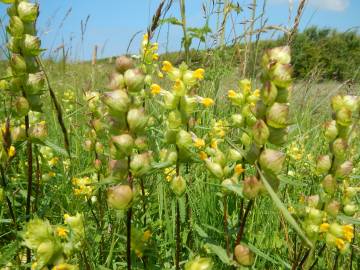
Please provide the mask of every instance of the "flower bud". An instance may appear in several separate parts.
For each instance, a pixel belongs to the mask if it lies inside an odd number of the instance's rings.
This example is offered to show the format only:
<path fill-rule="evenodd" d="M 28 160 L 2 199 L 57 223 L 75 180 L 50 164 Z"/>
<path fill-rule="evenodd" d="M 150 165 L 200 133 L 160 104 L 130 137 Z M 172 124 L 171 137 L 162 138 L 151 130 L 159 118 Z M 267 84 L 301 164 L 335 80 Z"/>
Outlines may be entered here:
<path fill-rule="evenodd" d="M 268 125 L 274 128 L 284 128 L 288 125 L 289 111 L 289 106 L 285 104 L 279 103 L 274 103 L 268 110 L 266 114 L 266 118 L 267 122 Z"/>
<path fill-rule="evenodd" d="M 223 169 L 220 164 L 214 162 L 209 159 L 205 159 L 205 163 L 208 170 L 217 178 L 222 179 L 224 175 L 224 173 Z"/>
<path fill-rule="evenodd" d="M 17 16 L 11 16 L 10 19 L 9 25 L 7 28 L 8 31 L 12 37 L 18 38 L 22 38 L 22 36 L 24 32 L 24 25 L 21 19 Z"/>
<path fill-rule="evenodd" d="M 120 74 L 124 74 L 127 70 L 135 68 L 134 67 L 134 62 L 130 57 L 124 56 L 119 56 L 118 58 L 117 56 L 115 63 L 115 67 L 116 71 L 120 73 Z"/>
<path fill-rule="evenodd" d="M 136 68 L 137 69 L 131 69 L 127 70 L 124 74 L 124 77 L 125 83 L 129 92 L 137 92 L 141 91 L 144 87 L 144 81 L 145 77 L 141 70 Z"/>
<path fill-rule="evenodd" d="M 191 147 L 193 145 L 192 138 L 191 134 L 188 132 L 184 130 L 180 130 L 177 135 L 176 139 L 176 143 L 179 148 L 187 149 Z"/>
<path fill-rule="evenodd" d="M 338 201 L 334 200 L 330 202 L 325 206 L 325 212 L 330 215 L 330 216 L 335 217 L 338 215 L 340 208 L 340 203 Z"/>
<path fill-rule="evenodd" d="M 30 3 L 28 2 L 23 1 L 18 4 L 18 14 L 22 21 L 27 22 L 33 22 L 37 19 L 39 11 L 39 8 L 37 4 Z"/>
<path fill-rule="evenodd" d="M 147 174 L 151 169 L 151 154 L 148 152 L 143 152 L 145 153 L 137 154 L 133 155 L 130 162 L 130 169 L 132 173 L 135 177 L 141 176 Z"/>
<path fill-rule="evenodd" d="M 27 67 L 25 59 L 19 54 L 12 54 L 10 61 L 10 65 L 12 69 L 15 74 L 21 74 L 26 73 L 27 69 Z"/>
<path fill-rule="evenodd" d="M 110 84 L 109 82 L 108 88 L 113 89 L 111 90 L 124 89 L 125 87 L 125 83 L 123 74 L 113 73 L 110 78 Z"/>
<path fill-rule="evenodd" d="M 102 100 L 112 111 L 117 112 L 126 112 L 128 109 L 130 104 L 130 100 L 126 92 L 122 90 L 117 90 L 113 91 L 104 93 Z"/>
<path fill-rule="evenodd" d="M 357 205 L 353 204 L 346 204 L 343 209 L 343 213 L 344 211 L 345 215 L 350 216 L 354 216 L 355 214 L 358 210 L 358 209 Z"/>
<path fill-rule="evenodd" d="M 199 257 L 195 259 L 186 263 L 185 268 L 185 270 L 211 270 L 213 267 L 213 263 L 211 259 L 209 258 L 201 258 Z"/>
<path fill-rule="evenodd" d="M 121 134 L 123 135 L 114 136 L 111 138 L 112 142 L 121 156 L 130 156 L 133 150 L 134 146 L 134 139 L 128 134 Z"/>
<path fill-rule="evenodd" d="M 228 153 L 228 156 L 227 156 L 229 160 L 229 161 L 233 161 L 234 162 L 242 160 L 242 158 L 243 158 L 241 153 L 240 152 L 236 150 L 231 148 Z"/>
<path fill-rule="evenodd" d="M 333 96 L 331 100 L 331 104 L 332 110 L 336 112 L 344 107 L 344 104 L 343 97 L 339 95 L 335 95 L 337 96 Z"/>
<path fill-rule="evenodd" d="M 318 174 L 323 174 L 328 173 L 332 165 L 332 163 L 331 159 L 329 155 L 323 155 L 318 157 L 316 165 L 316 170 Z"/>
<path fill-rule="evenodd" d="M 264 87 L 262 91 L 262 98 L 263 102 L 267 105 L 272 105 L 275 101 L 277 97 L 278 92 L 276 87 L 275 84 L 269 81 L 266 81 Z"/>
<path fill-rule="evenodd" d="M 350 175 L 352 171 L 353 167 L 353 163 L 350 161 L 346 161 L 343 163 L 336 169 L 335 176 L 339 178 L 344 178 Z"/>
<path fill-rule="evenodd" d="M 183 195 L 186 189 L 186 182 L 182 176 L 174 176 L 171 182 L 171 188 L 175 195 L 179 197 Z"/>
<path fill-rule="evenodd" d="M 256 122 L 252 128 L 253 136 L 254 140 L 257 145 L 264 145 L 267 141 L 269 137 L 270 133 L 268 128 L 266 124 L 263 120 L 260 119 L 256 121 Z"/>
<path fill-rule="evenodd" d="M 266 149 L 261 152 L 259 159 L 259 162 L 262 169 L 265 170 L 269 171 L 275 174 L 277 174 L 281 172 L 284 161 L 285 161 L 286 155 L 282 152 L 270 149 Z"/>
<path fill-rule="evenodd" d="M 324 178 L 322 182 L 322 186 L 325 192 L 329 194 L 334 194 L 335 190 L 336 192 L 337 185 L 336 180 L 333 176 L 329 174 Z"/>
<path fill-rule="evenodd" d="M 242 244 L 240 244 L 235 247 L 234 254 L 235 259 L 240 265 L 247 266 L 251 266 L 254 262 L 254 258 L 253 254 L 248 247 Z"/>
<path fill-rule="evenodd" d="M 332 141 L 335 140 L 338 135 L 338 130 L 335 119 L 331 121 L 325 123 L 325 130 L 324 134 L 326 138 L 328 141 Z"/>
<path fill-rule="evenodd" d="M 23 53 L 28 56 L 37 56 L 40 54 L 41 50 L 41 42 L 39 38 L 38 37 L 26 34 L 24 40 L 23 49 Z"/>
<path fill-rule="evenodd" d="M 139 108 L 134 108 L 129 110 L 127 116 L 127 122 L 131 131 L 135 133 L 142 133 L 144 130 L 147 124 L 148 118 L 145 114 L 145 111 L 143 107 Z"/>
<path fill-rule="evenodd" d="M 133 198 L 133 192 L 131 188 L 127 185 L 115 185 L 117 186 L 110 187 L 107 192 L 107 200 L 109 207 L 120 210 L 124 210 L 128 208 Z"/>
<path fill-rule="evenodd" d="M 30 106 L 26 98 L 22 97 L 17 97 L 15 101 L 14 100 L 14 105 L 17 116 L 22 117 L 28 114 L 29 110 L 30 110 Z"/>
<path fill-rule="evenodd" d="M 336 113 L 336 121 L 339 125 L 344 126 L 349 126 L 351 124 L 352 120 L 352 113 L 349 109 L 345 108 L 340 108 Z"/>
<path fill-rule="evenodd" d="M 263 188 L 263 184 L 254 176 L 248 176 L 250 177 L 245 177 L 243 184 L 243 194 L 246 198 L 251 199 L 253 199 L 259 195 Z"/>
<path fill-rule="evenodd" d="M 336 158 L 340 160 L 342 160 L 345 158 L 348 146 L 348 145 L 346 140 L 342 138 L 339 138 L 335 140 L 332 145 L 332 151 Z"/>
<path fill-rule="evenodd" d="M 128 175 L 128 160 L 124 158 L 125 159 L 115 160 L 110 160 L 109 163 L 109 168 L 111 172 L 112 176 L 116 177 L 118 181 L 119 182 L 120 182 L 125 179 Z"/>

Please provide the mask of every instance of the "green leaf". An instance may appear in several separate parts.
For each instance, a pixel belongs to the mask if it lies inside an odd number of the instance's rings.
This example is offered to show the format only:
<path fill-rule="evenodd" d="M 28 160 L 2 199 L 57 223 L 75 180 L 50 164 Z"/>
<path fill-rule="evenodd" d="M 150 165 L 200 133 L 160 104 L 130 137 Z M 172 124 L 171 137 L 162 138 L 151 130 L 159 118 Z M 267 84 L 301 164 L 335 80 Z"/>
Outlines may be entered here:
<path fill-rule="evenodd" d="M 338 219 L 347 223 L 351 224 L 360 225 L 360 219 L 346 216 L 344 215 L 338 215 L 337 218 Z"/>
<path fill-rule="evenodd" d="M 68 156 L 68 152 L 63 148 L 47 140 L 46 139 L 43 143 L 47 146 L 51 148 L 56 152 L 64 156 Z"/>
<path fill-rule="evenodd" d="M 228 257 L 226 252 L 222 247 L 208 243 L 206 245 L 205 243 L 205 248 L 209 249 L 218 256 L 220 260 L 224 263 L 228 265 L 232 265 L 232 262 L 229 257 Z"/>
<path fill-rule="evenodd" d="M 174 17 L 168 17 L 170 18 L 166 18 L 159 21 L 159 24 L 164 24 L 168 23 L 170 24 L 182 26 L 182 22 L 176 18 Z"/>
<path fill-rule="evenodd" d="M 229 185 L 231 184 L 223 186 L 222 186 L 223 188 L 228 189 L 228 190 L 233 192 L 241 197 L 243 197 L 243 192 L 242 194 L 243 189 L 241 185 L 237 184 L 233 184 Z"/>
<path fill-rule="evenodd" d="M 274 191 L 269 183 L 257 165 L 256 166 L 257 170 L 259 173 L 265 187 L 276 206 L 284 216 L 284 217 L 290 224 L 304 241 L 305 241 L 308 246 L 312 248 L 313 247 L 313 243 L 308 239 L 303 231 L 295 220 L 281 201 L 277 195 Z"/>
<path fill-rule="evenodd" d="M 260 257 L 273 263 L 274 264 L 281 264 L 288 269 L 291 269 L 291 265 L 290 265 L 286 262 L 279 259 L 278 261 L 266 254 L 257 248 L 253 245 L 249 243 L 246 243 L 250 250 Z"/>
<path fill-rule="evenodd" d="M 200 237 L 204 238 L 208 238 L 209 237 L 208 235 L 199 225 L 195 224 L 194 223 L 194 228 L 197 233 L 198 233 Z"/>

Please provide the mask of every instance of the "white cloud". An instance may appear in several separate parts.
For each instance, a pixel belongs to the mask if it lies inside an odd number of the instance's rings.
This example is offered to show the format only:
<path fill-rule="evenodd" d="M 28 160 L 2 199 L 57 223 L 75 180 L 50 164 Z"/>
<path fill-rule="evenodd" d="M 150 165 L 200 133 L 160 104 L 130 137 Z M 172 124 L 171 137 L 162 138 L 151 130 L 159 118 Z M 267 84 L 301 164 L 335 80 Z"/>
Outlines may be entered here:
<path fill-rule="evenodd" d="M 321 9 L 334 11 L 339 12 L 345 11 L 348 7 L 350 2 L 350 0 L 308 0 L 308 4 L 314 7 Z M 270 3 L 277 4 L 284 4 L 294 2 L 298 3 L 298 0 L 270 0 Z"/>

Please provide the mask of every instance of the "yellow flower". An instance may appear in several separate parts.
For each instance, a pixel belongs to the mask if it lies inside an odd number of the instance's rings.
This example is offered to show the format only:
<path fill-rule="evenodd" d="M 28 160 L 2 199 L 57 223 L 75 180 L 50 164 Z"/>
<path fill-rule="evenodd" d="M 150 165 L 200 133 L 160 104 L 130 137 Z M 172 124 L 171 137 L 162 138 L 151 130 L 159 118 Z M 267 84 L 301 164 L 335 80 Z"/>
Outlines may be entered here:
<path fill-rule="evenodd" d="M 161 91 L 161 87 L 157 84 L 153 84 L 150 86 L 151 92 L 151 94 L 156 95 L 158 95 Z"/>
<path fill-rule="evenodd" d="M 217 140 L 213 139 L 211 143 L 211 148 L 216 149 L 217 149 Z"/>
<path fill-rule="evenodd" d="M 260 89 L 257 89 L 253 92 L 254 96 L 259 97 L 260 97 Z"/>
<path fill-rule="evenodd" d="M 51 171 L 51 172 L 48 173 L 49 177 L 55 177 L 56 175 L 56 173 Z"/>
<path fill-rule="evenodd" d="M 351 241 L 354 237 L 354 229 L 352 225 L 344 225 L 343 228 L 344 237 L 346 241 L 351 242 Z"/>
<path fill-rule="evenodd" d="M 64 216 L 63 216 L 66 224 L 66 220 L 70 218 L 70 215 L 68 214 L 64 214 Z"/>
<path fill-rule="evenodd" d="M 194 141 L 194 143 L 195 147 L 200 148 L 204 147 L 205 146 L 205 142 L 204 140 L 200 138 L 196 138 Z"/>
<path fill-rule="evenodd" d="M 143 41 L 146 42 L 148 41 L 148 33 L 145 33 L 143 36 Z"/>
<path fill-rule="evenodd" d="M 213 99 L 209 98 L 203 98 L 202 100 L 202 104 L 206 107 L 208 107 L 214 104 L 214 103 Z"/>
<path fill-rule="evenodd" d="M 10 146 L 10 148 L 8 150 L 8 155 L 10 158 L 14 156 L 16 154 L 16 150 L 14 146 Z"/>
<path fill-rule="evenodd" d="M 48 161 L 49 166 L 51 166 L 51 167 L 56 165 L 58 162 L 58 157 L 56 157 L 52 158 L 52 159 Z"/>
<path fill-rule="evenodd" d="M 345 248 L 345 244 L 344 240 L 343 240 L 340 238 L 336 238 L 335 243 L 337 247 L 340 251 L 344 249 Z"/>
<path fill-rule="evenodd" d="M 240 81 L 240 86 L 244 93 L 244 94 L 248 94 L 250 92 L 251 86 L 251 81 L 247 79 L 244 79 Z"/>
<path fill-rule="evenodd" d="M 159 71 L 157 74 L 157 75 L 159 78 L 163 78 L 164 77 L 163 73 Z"/>
<path fill-rule="evenodd" d="M 163 65 L 162 70 L 165 72 L 170 72 L 173 68 L 172 64 L 168 61 L 163 61 Z"/>
<path fill-rule="evenodd" d="M 68 230 L 62 227 L 58 227 L 56 230 L 56 234 L 61 237 L 66 237 L 68 233 Z"/>
<path fill-rule="evenodd" d="M 328 231 L 330 226 L 329 223 L 322 223 L 320 226 L 320 232 L 327 232 Z"/>
<path fill-rule="evenodd" d="M 205 70 L 201 68 L 198 69 L 197 69 L 193 72 L 193 76 L 197 79 L 200 80 L 204 79 L 204 76 Z"/>
<path fill-rule="evenodd" d="M 152 44 L 152 49 L 153 51 L 157 51 L 158 49 L 158 42 L 157 44 L 156 42 Z"/>
<path fill-rule="evenodd" d="M 159 55 L 156 53 L 154 53 L 152 57 L 153 60 L 156 61 L 159 59 Z"/>
<path fill-rule="evenodd" d="M 144 241 L 148 241 L 150 239 L 151 235 L 151 231 L 150 230 L 146 230 L 143 234 L 143 239 Z"/>
<path fill-rule="evenodd" d="M 36 262 L 32 263 L 31 268 L 31 270 L 33 270 L 37 269 L 38 264 L 39 263 Z"/>
<path fill-rule="evenodd" d="M 172 167 L 168 167 L 170 168 L 165 168 L 164 171 L 165 176 L 166 180 L 166 181 L 170 182 L 175 174 L 176 174 L 176 169 Z"/>
<path fill-rule="evenodd" d="M 203 151 L 202 150 L 199 154 L 200 159 L 203 160 L 207 159 L 207 154 Z"/>
<path fill-rule="evenodd" d="M 236 97 L 237 94 L 236 93 L 234 90 L 229 90 L 228 92 L 228 96 L 229 98 L 233 98 Z"/>
<path fill-rule="evenodd" d="M 241 175 L 244 171 L 245 173 L 245 170 L 242 166 L 242 164 L 237 164 L 234 169 L 235 173 L 239 175 Z"/>

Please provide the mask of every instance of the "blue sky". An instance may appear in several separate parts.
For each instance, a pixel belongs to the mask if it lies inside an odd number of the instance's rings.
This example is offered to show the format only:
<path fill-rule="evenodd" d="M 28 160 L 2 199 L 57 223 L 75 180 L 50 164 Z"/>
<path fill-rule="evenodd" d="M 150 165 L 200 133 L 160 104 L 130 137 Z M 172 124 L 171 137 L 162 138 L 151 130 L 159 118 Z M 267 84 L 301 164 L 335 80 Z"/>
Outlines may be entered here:
<path fill-rule="evenodd" d="M 72 59 L 90 59 L 93 46 L 99 45 L 99 57 L 118 55 L 124 53 L 132 36 L 139 31 L 145 31 L 160 0 L 43 0 L 39 0 L 41 13 L 38 22 L 38 30 L 43 42 L 43 47 L 47 50 L 44 55 L 55 54 L 54 50 L 64 43 L 66 48 L 70 51 Z M 360 0 L 309 0 L 300 25 L 301 29 L 313 25 L 321 27 L 332 27 L 342 30 L 360 26 L 359 14 L 360 10 Z M 269 25 L 277 25 L 288 26 L 289 10 L 289 3 L 293 3 L 292 17 L 296 12 L 298 0 L 267 0 L 266 15 Z M 164 26 L 161 30 L 159 37 L 159 47 L 162 52 L 167 49 L 171 51 L 179 50 L 182 33 L 179 26 Z M 203 17 L 202 4 L 210 2 L 209 0 L 186 0 L 187 9 L 188 27 L 201 27 L 205 21 Z M 241 34 L 243 30 L 241 22 L 250 17 L 248 6 L 253 0 L 238 0 L 239 4 L 244 10 L 238 17 L 234 17 L 236 34 Z M 174 5 L 167 15 L 179 17 L 179 5 L 178 0 L 174 0 Z M 83 41 L 81 39 L 81 21 L 85 21 L 89 14 L 89 19 Z M 130 48 L 130 52 L 137 52 L 140 36 L 139 34 Z M 0 3 L 0 17 L 5 20 L 6 6 Z M 210 27 L 216 28 L 216 15 L 210 18 Z M 228 25 L 227 37 L 231 39 L 230 21 Z M 258 10 L 260 11 L 264 0 L 258 0 Z M 64 21 L 65 16 L 70 9 L 71 11 Z M 169 29 L 169 36 L 166 35 Z"/>

